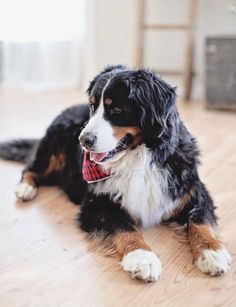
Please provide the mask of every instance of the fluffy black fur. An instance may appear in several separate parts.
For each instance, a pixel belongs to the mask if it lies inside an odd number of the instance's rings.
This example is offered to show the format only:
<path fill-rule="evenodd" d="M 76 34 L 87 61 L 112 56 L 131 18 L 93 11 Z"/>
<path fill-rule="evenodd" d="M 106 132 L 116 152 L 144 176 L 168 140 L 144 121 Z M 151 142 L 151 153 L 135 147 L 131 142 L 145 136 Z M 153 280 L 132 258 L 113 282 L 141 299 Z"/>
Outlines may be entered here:
<path fill-rule="evenodd" d="M 82 203 L 82 209 L 78 219 L 82 229 L 89 233 L 97 232 L 101 232 L 106 235 L 110 235 L 115 233 L 119 231 L 132 231 L 136 230 L 134 221 L 123 208 L 120 208 L 119 204 L 114 204 L 106 195 L 96 196 L 88 192 Z"/>
<path fill-rule="evenodd" d="M 144 70 L 131 70 L 121 65 L 119 66 L 110 66 L 93 79 L 87 91 L 88 95 L 95 98 L 93 109 L 89 110 L 89 105 L 79 105 L 66 110 L 56 118 L 48 129 L 45 136 L 38 142 L 26 140 L 0 144 L 0 157 L 20 161 L 30 160 L 24 172 L 30 171 L 42 175 L 47 168 L 51 156 L 61 153 L 65 156 L 65 167 L 59 172 L 52 172 L 46 177 L 38 177 L 36 185 L 57 185 L 61 187 L 72 201 L 76 203 L 81 203 L 81 208 L 79 218 L 81 228 L 88 232 L 101 231 L 109 235 L 120 230 L 130 231 L 135 229 L 135 223 L 133 219 L 125 210 L 121 208 L 119 202 L 114 203 L 107 195 L 95 196 L 88 188 L 88 184 L 83 180 L 82 171 L 83 152 L 78 142 L 78 138 L 82 129 L 99 104 L 104 87 L 110 79 L 103 98 L 112 97 L 113 106 L 122 110 L 116 114 L 106 105 L 105 118 L 114 126 L 136 126 L 140 128 L 142 133 L 142 141 L 151 150 L 153 159 L 152 163 L 158 164 L 159 167 L 168 169 L 169 195 L 173 201 L 182 197 L 191 190 L 195 190 L 185 207 L 175 216 L 170 220 L 185 224 L 191 220 L 198 224 L 206 223 L 214 225 L 216 221 L 213 204 L 210 196 L 198 175 L 199 153 L 196 142 L 180 119 L 175 105 L 176 97 L 175 89 L 155 75 L 152 71 Z"/>

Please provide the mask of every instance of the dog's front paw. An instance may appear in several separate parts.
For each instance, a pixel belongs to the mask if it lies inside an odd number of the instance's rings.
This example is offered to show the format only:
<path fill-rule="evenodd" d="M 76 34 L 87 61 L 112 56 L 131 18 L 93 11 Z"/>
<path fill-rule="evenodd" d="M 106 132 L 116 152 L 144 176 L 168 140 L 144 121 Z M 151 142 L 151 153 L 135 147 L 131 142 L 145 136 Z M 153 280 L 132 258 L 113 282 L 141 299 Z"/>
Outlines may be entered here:
<path fill-rule="evenodd" d="M 126 271 L 130 274 L 132 278 L 137 278 L 142 280 L 146 282 L 149 282 L 158 280 L 162 271 L 161 263 L 159 259 L 153 252 L 141 249 L 137 249 L 131 252 L 130 252 L 125 256 L 124 256 L 122 260 L 121 265 L 124 271 Z"/>
<path fill-rule="evenodd" d="M 215 251 L 210 249 L 208 249 L 204 250 L 195 263 L 195 264 L 199 270 L 210 275 L 211 276 L 219 276 L 229 271 L 231 262 L 231 257 L 227 250 L 224 248 Z"/>
<path fill-rule="evenodd" d="M 15 189 L 15 194 L 18 199 L 22 201 L 27 201 L 31 200 L 36 196 L 37 192 L 37 188 L 35 186 L 28 184 L 30 183 L 24 182 L 22 182 L 18 184 Z"/>

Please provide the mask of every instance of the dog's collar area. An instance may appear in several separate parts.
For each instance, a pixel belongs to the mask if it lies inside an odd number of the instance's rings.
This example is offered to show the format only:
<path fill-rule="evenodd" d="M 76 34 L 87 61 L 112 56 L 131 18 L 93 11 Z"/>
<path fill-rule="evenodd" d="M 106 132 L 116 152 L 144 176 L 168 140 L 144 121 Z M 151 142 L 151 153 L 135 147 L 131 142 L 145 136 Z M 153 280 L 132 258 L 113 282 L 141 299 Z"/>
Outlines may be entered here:
<path fill-rule="evenodd" d="M 88 183 L 93 183 L 101 181 L 111 177 L 110 171 L 108 170 L 104 170 L 102 166 L 90 160 L 90 152 L 84 152 L 83 166 L 82 171 L 83 175 L 83 179 Z"/>

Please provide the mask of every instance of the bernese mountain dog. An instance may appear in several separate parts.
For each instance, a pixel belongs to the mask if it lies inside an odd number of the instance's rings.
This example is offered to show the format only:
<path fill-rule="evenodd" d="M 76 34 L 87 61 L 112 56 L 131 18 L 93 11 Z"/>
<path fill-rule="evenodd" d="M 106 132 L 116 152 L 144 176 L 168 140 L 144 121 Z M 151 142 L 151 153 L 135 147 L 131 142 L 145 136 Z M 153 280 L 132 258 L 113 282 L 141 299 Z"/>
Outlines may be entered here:
<path fill-rule="evenodd" d="M 175 89 L 162 80 L 153 71 L 142 69 L 131 69 L 120 65 L 108 67 L 93 79 L 87 91 L 89 104 L 82 104 L 66 109 L 52 123 L 41 140 L 21 140 L 2 143 L 0 147 L 0 157 L 11 160 L 22 161 L 27 163 L 15 192 L 17 199 L 24 201 L 32 200 L 36 196 L 38 188 L 43 185 L 57 185 L 62 188 L 72 202 L 81 205 L 78 220 L 79 226 L 93 237 L 102 238 L 101 242 L 106 242 L 120 260 L 121 268 L 133 277 L 146 281 L 157 281 L 163 269 L 160 260 L 143 238 L 141 228 L 157 225 L 163 222 L 175 222 L 186 226 L 187 235 L 192 251 L 194 264 L 199 270 L 212 276 L 220 276 L 230 269 L 231 256 L 216 235 L 215 228 L 217 221 L 214 204 L 209 193 L 199 177 L 198 171 L 199 159 L 199 150 L 195 139 L 190 133 L 180 118 L 176 106 L 176 94 Z"/>

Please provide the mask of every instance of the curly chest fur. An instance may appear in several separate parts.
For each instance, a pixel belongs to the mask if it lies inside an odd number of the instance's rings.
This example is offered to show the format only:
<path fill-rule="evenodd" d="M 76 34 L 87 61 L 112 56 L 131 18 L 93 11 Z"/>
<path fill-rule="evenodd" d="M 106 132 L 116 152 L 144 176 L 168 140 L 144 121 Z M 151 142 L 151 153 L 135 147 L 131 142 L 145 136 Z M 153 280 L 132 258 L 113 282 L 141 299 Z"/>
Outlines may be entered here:
<path fill-rule="evenodd" d="M 133 219 L 140 220 L 144 228 L 158 223 L 162 220 L 166 220 L 170 216 L 176 205 L 170 198 L 168 194 L 168 174 L 167 170 L 159 168 L 152 163 L 152 154 L 144 144 L 129 152 L 120 160 L 113 164 L 111 169 L 112 177 L 96 184 L 92 186 L 93 192 L 97 194 L 109 194 L 113 201 L 121 203 L 122 207 L 126 209 Z"/>

